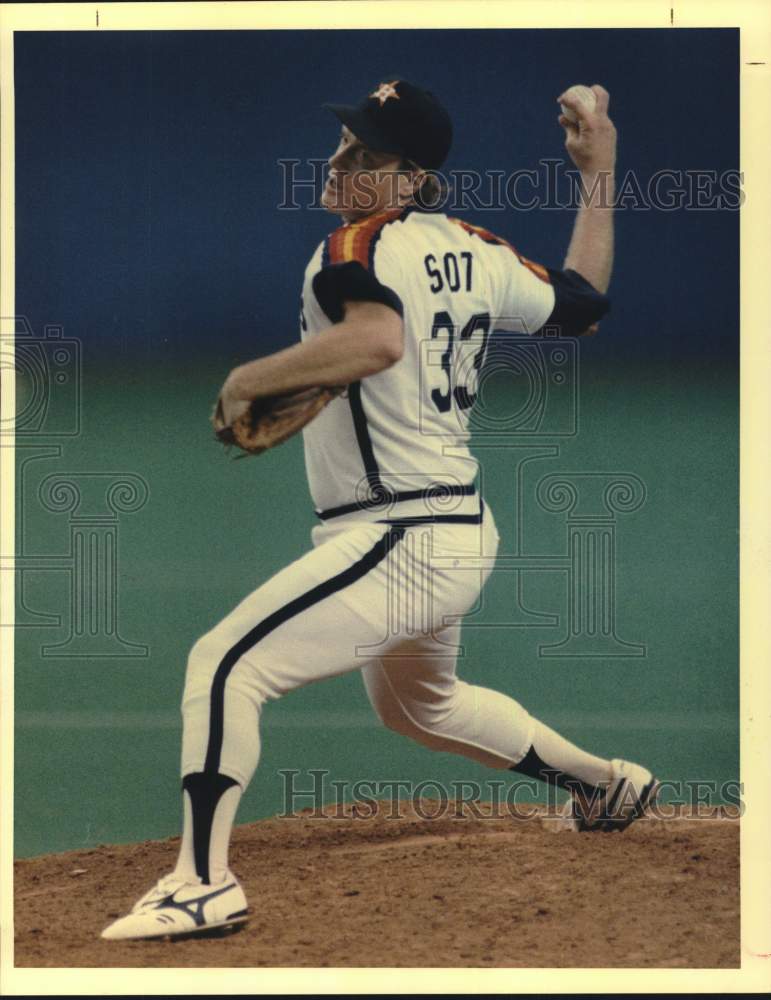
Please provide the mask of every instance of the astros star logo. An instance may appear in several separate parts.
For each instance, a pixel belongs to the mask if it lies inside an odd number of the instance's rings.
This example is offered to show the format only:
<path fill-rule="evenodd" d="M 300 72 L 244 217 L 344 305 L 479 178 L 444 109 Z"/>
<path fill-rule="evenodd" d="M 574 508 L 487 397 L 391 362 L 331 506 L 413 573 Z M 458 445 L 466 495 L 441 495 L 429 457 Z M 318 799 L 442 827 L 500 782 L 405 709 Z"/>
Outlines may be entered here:
<path fill-rule="evenodd" d="M 370 97 L 379 99 L 381 107 L 389 98 L 401 99 L 395 89 L 395 85 L 400 82 L 397 79 L 388 83 L 381 83 L 376 91 L 371 94 Z"/>

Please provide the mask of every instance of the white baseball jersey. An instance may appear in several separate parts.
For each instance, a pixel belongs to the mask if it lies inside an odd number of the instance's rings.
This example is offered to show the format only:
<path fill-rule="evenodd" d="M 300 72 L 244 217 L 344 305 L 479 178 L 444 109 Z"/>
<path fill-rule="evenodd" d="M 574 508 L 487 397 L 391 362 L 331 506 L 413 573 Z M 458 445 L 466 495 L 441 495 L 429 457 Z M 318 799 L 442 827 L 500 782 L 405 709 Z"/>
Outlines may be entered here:
<path fill-rule="evenodd" d="M 460 618 L 477 605 L 500 542 L 493 517 L 474 490 L 476 466 L 467 449 L 469 414 L 491 329 L 535 332 L 548 321 L 580 333 L 607 309 L 607 301 L 578 276 L 532 265 L 494 235 L 440 215 L 409 209 L 387 212 L 338 229 L 318 248 L 306 272 L 303 299 L 303 337 L 310 337 L 343 318 L 346 301 L 382 302 L 404 315 L 405 355 L 390 368 L 352 385 L 303 430 L 311 490 L 321 521 L 312 531 L 314 548 L 263 583 L 192 647 L 183 700 L 182 775 L 224 776 L 246 788 L 260 757 L 259 719 L 263 704 L 311 682 L 360 669 L 370 702 L 384 724 L 434 750 L 458 753 L 493 768 L 527 767 L 522 773 L 540 775 L 541 759 L 534 751 L 535 722 L 524 707 L 506 695 L 457 678 Z M 211 849 L 205 835 L 191 843 L 204 868 Z M 438 484 L 448 491 L 443 504 L 425 493 Z M 196 815 L 211 807 L 205 798 Z M 476 565 L 482 552 L 487 565 Z"/>
<path fill-rule="evenodd" d="M 493 328 L 532 335 L 549 320 L 573 318 L 583 331 L 594 320 L 600 296 L 574 272 L 556 272 L 526 260 L 506 241 L 456 218 L 411 207 L 385 211 L 337 229 L 319 245 L 305 272 L 301 312 L 302 339 L 308 339 L 342 318 L 345 299 L 381 301 L 402 313 L 406 341 L 402 358 L 388 369 L 353 384 L 303 430 L 308 481 L 317 513 L 323 519 L 353 515 L 376 519 L 426 514 L 425 491 L 444 490 L 448 496 L 430 506 L 432 511 L 451 510 L 455 516 L 478 514 L 480 506 L 473 487 L 477 466 L 468 449 L 470 410 L 476 394 L 478 376 Z M 586 303 L 593 298 L 595 311 L 586 323 Z"/>

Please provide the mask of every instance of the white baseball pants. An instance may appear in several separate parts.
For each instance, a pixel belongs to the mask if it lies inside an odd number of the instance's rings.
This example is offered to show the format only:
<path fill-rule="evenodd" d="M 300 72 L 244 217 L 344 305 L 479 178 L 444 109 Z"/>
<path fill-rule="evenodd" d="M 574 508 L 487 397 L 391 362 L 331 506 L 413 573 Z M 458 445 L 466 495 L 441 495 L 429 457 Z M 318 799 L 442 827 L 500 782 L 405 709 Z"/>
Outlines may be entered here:
<path fill-rule="evenodd" d="M 262 704 L 305 684 L 360 669 L 371 704 L 384 724 L 430 748 L 462 754 L 492 768 L 509 768 L 523 758 L 532 742 L 534 721 L 520 704 L 500 693 L 464 682 L 456 676 L 459 618 L 474 606 L 491 569 L 472 565 L 474 558 L 495 556 L 499 540 L 492 513 L 485 508 L 480 523 L 385 523 L 348 517 L 313 528 L 313 549 L 255 590 L 216 626 L 196 642 L 190 653 L 183 700 L 182 775 L 203 771 L 227 775 L 245 788 L 254 773 L 260 754 L 259 721 Z"/>

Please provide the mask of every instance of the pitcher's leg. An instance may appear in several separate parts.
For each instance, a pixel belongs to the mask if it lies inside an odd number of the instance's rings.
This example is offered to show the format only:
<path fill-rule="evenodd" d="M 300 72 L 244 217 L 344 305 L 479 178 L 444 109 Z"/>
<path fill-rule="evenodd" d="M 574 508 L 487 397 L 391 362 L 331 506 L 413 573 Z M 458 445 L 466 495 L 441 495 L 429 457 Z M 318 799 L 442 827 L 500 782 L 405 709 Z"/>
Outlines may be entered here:
<path fill-rule="evenodd" d="M 460 754 L 491 768 L 509 768 L 525 756 L 532 742 L 533 720 L 521 705 L 501 693 L 464 682 L 456 676 L 456 661 L 450 650 L 458 643 L 460 628 L 456 625 L 445 630 L 435 640 L 427 639 L 404 645 L 397 656 L 385 657 L 366 665 L 361 673 L 369 699 L 382 722 L 391 729 L 435 750 Z"/>
<path fill-rule="evenodd" d="M 456 674 L 456 661 L 447 649 L 458 645 L 459 625 L 441 627 L 464 602 L 468 607 L 470 573 L 464 566 L 473 564 L 477 555 L 495 556 L 499 539 L 492 512 L 486 507 L 480 528 L 442 524 L 419 530 L 431 532 L 430 543 L 423 548 L 430 553 L 430 596 L 436 612 L 430 617 L 435 628 L 419 639 L 405 641 L 397 655 L 385 656 L 364 668 L 363 679 L 372 704 L 386 725 L 435 750 L 458 753 L 495 768 L 513 770 L 594 797 L 598 786 L 612 778 L 611 762 L 583 751 L 532 716 L 519 703 L 506 694 L 460 680 Z M 477 595 L 484 586 L 491 572 L 489 562 L 477 581 Z"/>
<path fill-rule="evenodd" d="M 358 650 L 383 639 L 386 610 L 386 582 L 393 550 L 403 537 L 403 530 L 381 525 L 368 525 L 345 533 L 303 556 L 245 599 L 236 609 L 194 645 L 189 658 L 183 705 L 182 773 L 185 804 L 185 829 L 176 873 L 216 882 L 227 873 L 227 848 L 238 799 L 252 777 L 260 756 L 259 719 L 263 703 L 310 682 L 358 668 L 365 660 Z"/>
<path fill-rule="evenodd" d="M 459 627 L 455 626 L 435 637 L 404 645 L 397 656 L 386 657 L 365 666 L 362 675 L 369 698 L 381 720 L 388 727 L 432 749 L 461 754 L 491 768 L 508 769 L 592 796 L 597 787 L 609 781 L 612 775 L 610 762 L 585 752 L 530 715 L 521 704 L 501 692 L 464 682 L 456 676 L 456 658 L 447 655 L 446 642 L 458 643 Z"/>

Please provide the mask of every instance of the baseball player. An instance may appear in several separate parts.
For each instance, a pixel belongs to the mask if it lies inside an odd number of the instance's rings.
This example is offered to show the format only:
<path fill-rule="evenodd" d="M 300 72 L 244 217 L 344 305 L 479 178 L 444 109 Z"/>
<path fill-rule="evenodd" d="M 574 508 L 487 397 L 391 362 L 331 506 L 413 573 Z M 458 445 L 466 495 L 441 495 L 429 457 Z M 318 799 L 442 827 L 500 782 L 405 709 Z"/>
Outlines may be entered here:
<path fill-rule="evenodd" d="M 302 292 L 299 344 L 234 369 L 220 392 L 217 421 L 226 429 L 258 399 L 297 393 L 312 387 L 347 387 L 302 428 L 308 479 L 318 519 L 311 551 L 260 585 L 190 650 L 183 700 L 182 776 L 184 827 L 177 867 L 139 900 L 131 912 L 101 932 L 108 939 L 163 937 L 231 927 L 248 919 L 246 895 L 228 866 L 228 844 L 239 801 L 258 764 L 262 704 L 310 682 L 358 669 L 377 716 L 386 726 L 426 746 L 557 785 L 572 792 L 566 822 L 581 830 L 623 829 L 650 805 L 659 787 L 651 773 L 639 764 L 599 758 L 570 743 L 507 695 L 462 681 L 455 671 L 460 619 L 480 598 L 498 542 L 495 520 L 475 486 L 476 465 L 468 450 L 468 420 L 489 339 L 495 329 L 531 335 L 548 323 L 570 336 L 592 332 L 605 312 L 613 255 L 613 212 L 596 198 L 580 206 L 562 271 L 527 261 L 505 239 L 426 206 L 426 192 L 451 148 L 451 118 L 434 95 L 404 80 L 383 81 L 357 106 L 327 105 L 343 126 L 321 202 L 344 223 L 320 244 L 306 268 Z M 569 153 L 589 191 L 603 175 L 611 198 L 616 139 L 605 90 L 596 84 L 594 109 L 567 93 L 559 98 L 572 115 L 559 115 Z"/>

